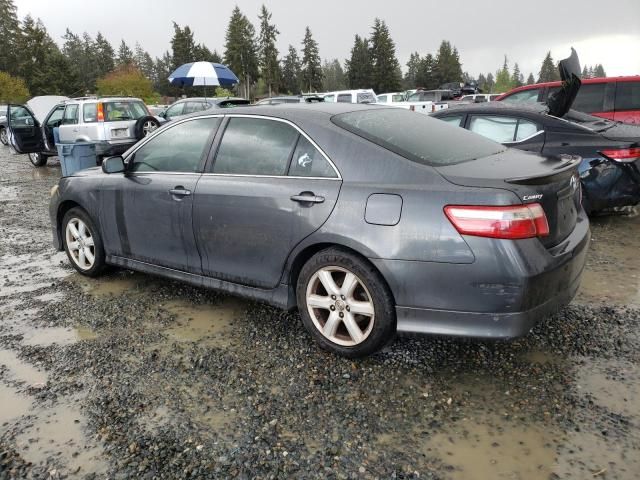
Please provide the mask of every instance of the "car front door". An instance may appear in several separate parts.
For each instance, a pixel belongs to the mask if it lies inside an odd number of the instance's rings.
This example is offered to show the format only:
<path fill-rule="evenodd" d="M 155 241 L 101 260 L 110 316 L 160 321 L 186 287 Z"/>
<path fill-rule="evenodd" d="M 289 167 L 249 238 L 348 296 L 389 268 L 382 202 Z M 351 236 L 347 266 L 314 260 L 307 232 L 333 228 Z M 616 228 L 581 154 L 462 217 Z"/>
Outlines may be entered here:
<path fill-rule="evenodd" d="M 9 131 L 9 141 L 11 145 L 17 153 L 38 153 L 42 151 L 44 147 L 43 133 L 40 124 L 31 111 L 23 105 L 9 105 L 7 113 L 7 124 Z"/>
<path fill-rule="evenodd" d="M 227 281 L 262 288 L 274 288 L 279 284 L 286 260 L 294 246 L 320 227 L 330 215 L 338 196 L 341 182 L 338 172 L 330 161 L 307 136 L 291 124 L 283 120 L 237 115 L 231 115 L 227 118 L 223 136 L 218 142 L 217 155 L 197 185 L 194 202 L 194 228 L 206 275 Z"/>
<path fill-rule="evenodd" d="M 127 167 L 125 173 L 107 175 L 103 183 L 102 208 L 104 221 L 105 243 L 109 254 L 186 272 L 201 273 L 201 263 L 194 237 L 192 219 L 193 195 L 214 135 L 221 121 L 221 117 L 206 117 L 186 120 L 168 127 L 151 138 L 130 154 L 125 160 Z"/>
<path fill-rule="evenodd" d="M 528 151 L 541 152 L 544 145 L 545 134 L 541 126 L 531 120 L 522 117 L 495 115 L 474 115 L 469 116 L 467 123 L 467 128 L 472 131 L 479 134 L 510 147 Z"/>

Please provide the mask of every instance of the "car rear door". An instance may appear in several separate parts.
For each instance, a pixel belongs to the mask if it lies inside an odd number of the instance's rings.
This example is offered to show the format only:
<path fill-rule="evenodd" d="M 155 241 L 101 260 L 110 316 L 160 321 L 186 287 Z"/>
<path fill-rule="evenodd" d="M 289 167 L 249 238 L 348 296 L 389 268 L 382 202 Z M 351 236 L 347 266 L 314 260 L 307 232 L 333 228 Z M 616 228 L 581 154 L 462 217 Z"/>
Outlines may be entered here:
<path fill-rule="evenodd" d="M 40 124 L 33 113 L 25 105 L 13 105 L 9 104 L 7 114 L 7 123 L 9 130 L 9 140 L 12 147 L 19 153 L 37 153 L 42 151 L 44 147 L 44 139 L 42 130 Z"/>
<path fill-rule="evenodd" d="M 241 115 L 229 115 L 220 138 L 217 142 L 217 153 L 196 187 L 194 203 L 194 229 L 205 275 L 232 282 L 262 288 L 274 288 L 279 284 L 286 260 L 295 245 L 319 228 L 330 215 L 338 196 L 341 183 L 339 174 L 331 162 L 305 134 L 285 120 Z"/>

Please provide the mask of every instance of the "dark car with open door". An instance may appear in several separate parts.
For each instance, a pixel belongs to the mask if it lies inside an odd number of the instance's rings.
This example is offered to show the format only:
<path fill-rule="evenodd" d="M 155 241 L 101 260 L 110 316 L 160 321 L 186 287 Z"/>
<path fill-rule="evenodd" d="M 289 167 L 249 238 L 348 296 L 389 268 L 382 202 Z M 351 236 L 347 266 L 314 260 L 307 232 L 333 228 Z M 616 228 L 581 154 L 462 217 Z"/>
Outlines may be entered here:
<path fill-rule="evenodd" d="M 579 170 L 583 191 L 584 209 L 589 213 L 601 212 L 621 207 L 631 206 L 640 203 L 640 127 L 589 115 L 570 109 L 580 87 L 580 81 L 575 72 L 580 70 L 577 56 L 573 50 L 571 58 L 562 61 L 560 65 L 561 75 L 564 80 L 563 89 L 549 99 L 547 103 L 523 103 L 495 102 L 480 104 L 462 105 L 434 113 L 434 117 L 467 129 L 510 147 L 550 156 L 565 154 L 581 156 Z"/>

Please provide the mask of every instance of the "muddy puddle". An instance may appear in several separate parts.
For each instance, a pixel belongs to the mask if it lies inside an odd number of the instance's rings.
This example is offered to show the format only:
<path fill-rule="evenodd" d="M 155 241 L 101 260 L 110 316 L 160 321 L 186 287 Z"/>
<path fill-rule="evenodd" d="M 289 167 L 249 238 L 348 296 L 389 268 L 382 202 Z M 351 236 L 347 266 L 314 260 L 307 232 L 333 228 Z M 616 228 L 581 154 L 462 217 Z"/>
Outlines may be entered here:
<path fill-rule="evenodd" d="M 12 351 L 8 350 L 0 350 L 0 368 L 6 369 L 7 375 L 3 378 L 8 379 L 31 386 L 45 384 L 47 381 L 47 374 L 43 371 L 30 364 L 23 361 Z"/>
<path fill-rule="evenodd" d="M 590 247 L 590 254 L 576 301 L 581 302 L 612 302 L 618 304 L 640 306 L 640 240 L 640 215 L 628 215 L 591 218 L 592 240 Z"/>
<path fill-rule="evenodd" d="M 29 413 L 31 406 L 31 400 L 19 394 L 15 389 L 11 388 L 4 384 L 0 383 L 0 429 L 4 425 L 20 418 L 20 417 Z"/>
<path fill-rule="evenodd" d="M 69 276 L 68 281 L 80 287 L 83 292 L 98 297 L 116 297 L 139 290 L 151 281 L 152 277 L 141 274 L 128 271 L 122 271 L 115 274 L 108 275 L 98 278 L 91 278 L 76 274 Z"/>
<path fill-rule="evenodd" d="M 218 304 L 195 304 L 179 300 L 168 302 L 161 306 L 167 310 L 176 317 L 175 324 L 165 331 L 173 340 L 188 342 L 198 342 L 202 344 L 221 346 L 227 345 L 233 336 L 234 332 L 233 324 L 240 319 L 246 308 L 246 301 L 233 297 L 224 297 Z"/>
<path fill-rule="evenodd" d="M 61 266 L 61 262 L 66 262 L 67 258 L 64 252 L 59 252 L 49 256 L 38 256 L 29 254 L 17 255 L 7 255 L 0 257 L 0 267 L 2 270 L 2 277 L 0 277 L 0 298 L 22 293 L 32 292 L 46 287 L 50 287 L 54 280 L 65 278 L 72 273 Z"/>

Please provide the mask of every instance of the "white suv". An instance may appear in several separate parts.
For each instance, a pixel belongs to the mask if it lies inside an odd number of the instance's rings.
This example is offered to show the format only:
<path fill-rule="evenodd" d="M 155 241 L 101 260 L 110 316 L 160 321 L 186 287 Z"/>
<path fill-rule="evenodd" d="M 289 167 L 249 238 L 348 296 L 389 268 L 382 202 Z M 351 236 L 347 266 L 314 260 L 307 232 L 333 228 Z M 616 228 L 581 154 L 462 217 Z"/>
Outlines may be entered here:
<path fill-rule="evenodd" d="M 31 161 L 36 167 L 45 165 L 48 157 L 57 155 L 54 136 L 54 128 L 58 127 L 59 143 L 91 142 L 96 144 L 96 154 L 99 159 L 123 153 L 136 142 L 156 129 L 160 124 L 159 120 L 151 115 L 143 101 L 137 98 L 121 97 L 82 97 L 55 103 L 43 120 L 39 120 L 34 112 L 28 106 L 9 105 L 9 116 L 10 140 L 14 149 L 20 153 L 26 150 L 32 151 L 29 155 Z"/>
<path fill-rule="evenodd" d="M 367 104 L 372 103 L 376 103 L 376 93 L 371 89 L 361 89 L 359 90 L 350 90 L 330 92 L 324 94 L 324 101 L 327 102 L 350 103 L 362 103 Z"/>

